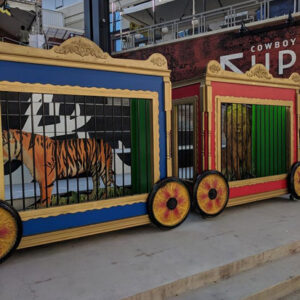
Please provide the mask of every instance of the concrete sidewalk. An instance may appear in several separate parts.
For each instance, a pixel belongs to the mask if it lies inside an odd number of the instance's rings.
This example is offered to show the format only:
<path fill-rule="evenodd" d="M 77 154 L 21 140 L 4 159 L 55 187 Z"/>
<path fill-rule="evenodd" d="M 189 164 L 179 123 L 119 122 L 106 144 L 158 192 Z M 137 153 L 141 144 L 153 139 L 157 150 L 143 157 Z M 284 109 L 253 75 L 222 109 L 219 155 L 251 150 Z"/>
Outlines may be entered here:
<path fill-rule="evenodd" d="M 300 240 L 300 202 L 289 201 L 287 197 L 264 201 L 226 209 L 220 216 L 212 219 L 203 219 L 195 214 L 191 214 L 184 224 L 171 231 L 161 231 L 154 227 L 148 226 L 95 236 L 67 242 L 23 250 L 16 253 L 0 266 L 0 299 L 7 300 L 23 299 L 66 300 L 87 299 L 92 300 L 107 299 L 111 300 L 124 298 L 225 264 Z"/>

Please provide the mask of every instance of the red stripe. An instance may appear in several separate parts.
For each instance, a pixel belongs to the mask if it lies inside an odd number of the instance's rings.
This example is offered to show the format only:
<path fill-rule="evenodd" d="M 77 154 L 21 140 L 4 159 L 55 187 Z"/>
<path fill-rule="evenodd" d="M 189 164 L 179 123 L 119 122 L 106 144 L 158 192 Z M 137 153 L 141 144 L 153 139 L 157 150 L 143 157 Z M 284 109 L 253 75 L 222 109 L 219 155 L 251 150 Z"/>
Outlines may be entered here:
<path fill-rule="evenodd" d="M 283 189 L 287 188 L 287 181 L 288 180 L 284 179 L 282 180 L 269 182 L 265 183 L 261 183 L 252 185 L 237 187 L 230 188 L 230 198 L 234 198 L 249 195 L 257 194 L 272 191 Z"/>

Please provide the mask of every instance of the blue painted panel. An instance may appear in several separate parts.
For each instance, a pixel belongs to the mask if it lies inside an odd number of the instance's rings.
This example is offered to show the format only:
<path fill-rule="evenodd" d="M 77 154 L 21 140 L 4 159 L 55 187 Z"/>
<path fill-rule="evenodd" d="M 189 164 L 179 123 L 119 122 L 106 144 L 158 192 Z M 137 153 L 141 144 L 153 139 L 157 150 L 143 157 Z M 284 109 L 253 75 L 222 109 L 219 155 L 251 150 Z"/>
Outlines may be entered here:
<path fill-rule="evenodd" d="M 71 228 L 95 224 L 117 220 L 143 215 L 147 214 L 146 203 L 136 203 L 134 204 L 114 207 L 75 213 L 71 214 L 66 214 L 53 217 L 43 218 L 34 219 L 23 222 L 23 236 L 27 236 L 49 232 Z"/>
<path fill-rule="evenodd" d="M 159 116 L 160 150 L 160 174 L 161 178 L 166 177 L 166 134 L 164 104 L 164 87 L 163 78 L 158 76 L 153 76 L 95 70 L 74 68 L 63 67 L 24 63 L 20 63 L 4 61 L 0 61 L 0 81 L 4 80 L 9 81 L 16 81 L 26 83 L 36 83 L 60 85 L 66 85 L 86 87 L 99 87 L 115 89 L 144 90 L 155 91 L 159 93 Z"/>

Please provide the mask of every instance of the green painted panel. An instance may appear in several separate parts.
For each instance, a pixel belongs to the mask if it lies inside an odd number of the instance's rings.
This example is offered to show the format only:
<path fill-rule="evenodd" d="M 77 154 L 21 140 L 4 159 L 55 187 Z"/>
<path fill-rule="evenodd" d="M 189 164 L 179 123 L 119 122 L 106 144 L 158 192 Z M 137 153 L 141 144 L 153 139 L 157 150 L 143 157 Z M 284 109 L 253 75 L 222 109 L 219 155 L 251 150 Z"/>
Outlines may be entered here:
<path fill-rule="evenodd" d="M 256 107 L 257 117 L 256 119 L 257 123 L 256 134 L 257 138 L 256 143 L 257 143 L 256 154 L 257 159 L 256 164 L 256 175 L 259 177 L 263 176 L 262 169 L 263 169 L 261 164 L 262 150 L 262 142 L 261 144 L 262 138 L 262 131 L 261 127 L 262 119 L 262 115 L 261 110 L 262 110 L 260 105 L 257 105 Z"/>
<path fill-rule="evenodd" d="M 257 133 L 256 135 L 257 126 L 256 115 L 257 117 L 256 108 L 258 106 L 254 105 L 252 107 L 252 127 L 252 174 L 256 174 L 256 170 L 257 154 L 257 149 L 256 151 L 257 143 Z"/>
<path fill-rule="evenodd" d="M 282 126 L 283 128 L 282 119 L 282 107 L 278 107 L 277 109 L 278 121 L 278 145 L 277 143 L 278 151 L 278 174 L 282 173 Z"/>
<path fill-rule="evenodd" d="M 273 123 L 274 131 L 274 148 L 273 146 L 274 152 L 274 174 L 278 174 L 279 167 L 278 160 L 278 147 L 275 147 L 275 145 L 278 145 L 279 136 L 278 125 L 278 107 L 274 107 L 274 125 Z"/>
<path fill-rule="evenodd" d="M 287 169 L 287 147 L 288 143 L 287 138 L 287 126 L 286 107 L 258 105 L 253 105 L 252 110 L 252 144 L 254 173 L 256 177 L 270 176 L 271 175 L 286 173 Z"/>
<path fill-rule="evenodd" d="M 266 136 L 265 140 L 266 146 L 265 165 L 266 165 L 265 172 L 266 175 L 271 175 L 270 168 L 270 154 L 271 150 L 270 135 L 270 106 L 265 106 L 265 130 Z"/>
<path fill-rule="evenodd" d="M 274 106 L 270 106 L 270 120 L 269 124 L 270 132 L 270 175 L 274 175 L 275 174 L 274 167 L 274 161 L 275 163 L 274 154 L 274 146 L 273 148 L 274 142 Z"/>
<path fill-rule="evenodd" d="M 132 190 L 134 194 L 144 193 L 150 191 L 152 185 L 151 176 L 152 173 L 151 168 L 151 141 L 150 110 L 150 104 L 148 100 L 138 99 L 133 99 L 130 101 L 131 115 L 131 166 L 132 186 Z"/>
<path fill-rule="evenodd" d="M 286 107 L 282 107 L 281 111 L 282 125 L 281 144 L 282 151 L 281 168 L 281 173 L 285 173 L 287 170 L 287 156 L 286 158 L 287 152 L 286 150 L 288 145 L 286 138 L 287 136 L 287 132 L 286 115 Z"/>

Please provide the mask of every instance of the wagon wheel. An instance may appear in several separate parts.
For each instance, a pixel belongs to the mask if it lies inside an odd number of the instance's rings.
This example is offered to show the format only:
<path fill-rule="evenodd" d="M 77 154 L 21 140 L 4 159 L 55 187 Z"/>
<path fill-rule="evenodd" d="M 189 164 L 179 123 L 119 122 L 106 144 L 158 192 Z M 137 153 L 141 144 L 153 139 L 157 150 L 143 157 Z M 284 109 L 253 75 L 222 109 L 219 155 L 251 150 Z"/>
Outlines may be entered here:
<path fill-rule="evenodd" d="M 0 200 L 0 263 L 2 263 L 5 259 L 9 257 L 18 246 L 20 242 L 22 235 L 23 231 L 22 222 L 19 215 L 16 210 L 4 201 Z"/>
<path fill-rule="evenodd" d="M 292 166 L 288 181 L 289 190 L 291 194 L 291 198 L 299 200 L 300 198 L 300 162 L 297 162 Z"/>
<path fill-rule="evenodd" d="M 220 172 L 216 171 L 205 171 L 197 177 L 194 187 L 193 194 L 193 203 L 196 209 L 204 216 L 212 217 L 216 216 L 222 212 L 225 208 L 228 202 L 229 198 L 229 188 L 228 183 L 224 176 Z"/>
<path fill-rule="evenodd" d="M 176 178 L 167 178 L 160 181 L 154 185 L 152 190 L 148 197 L 147 204 L 147 208 L 149 216 L 152 222 L 161 228 L 165 228 L 170 229 L 180 225 L 187 217 L 191 207 L 191 199 L 190 194 L 187 187 L 184 182 Z"/>

